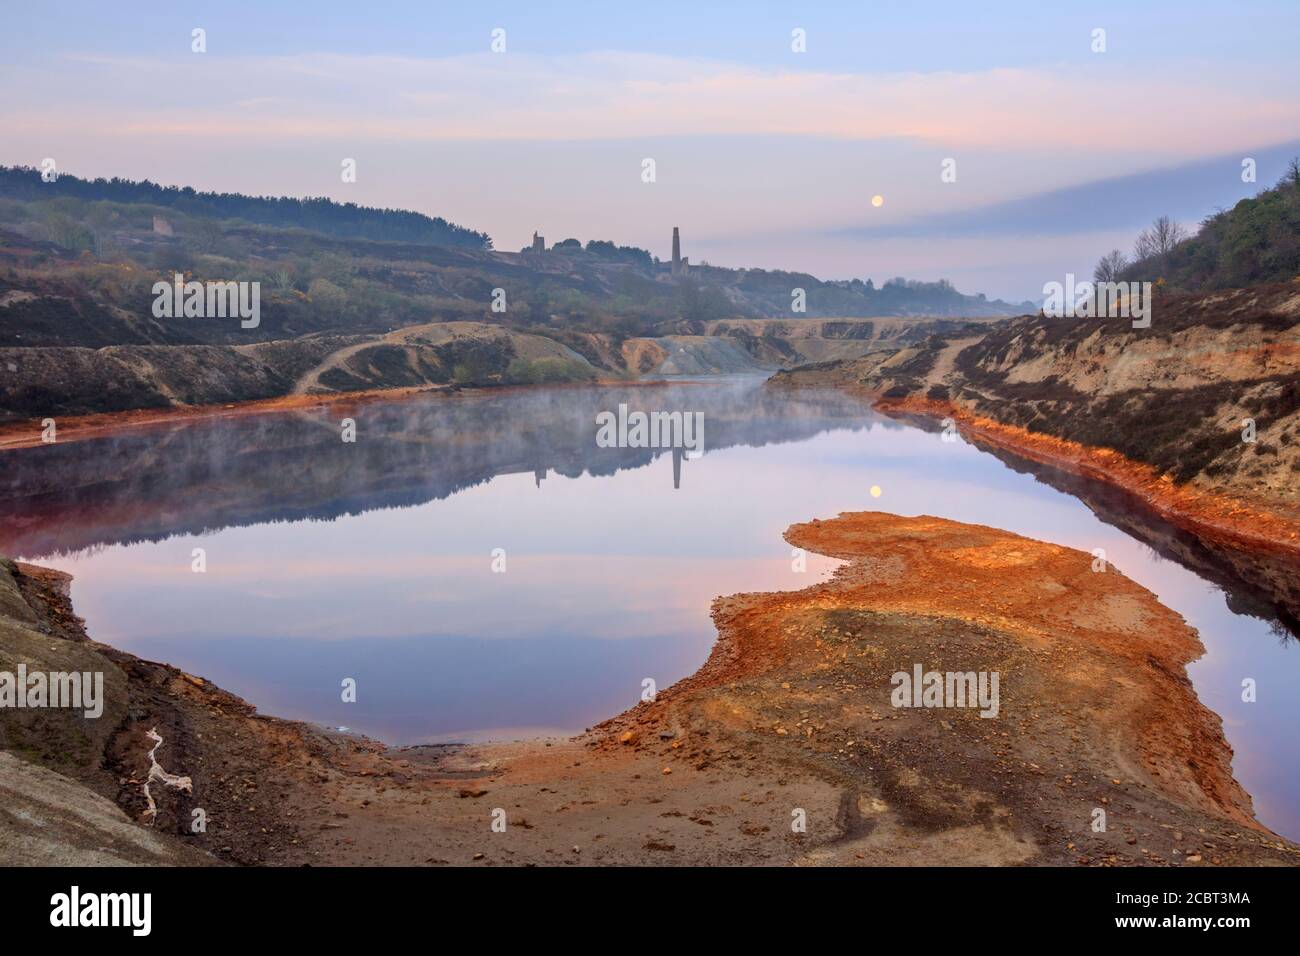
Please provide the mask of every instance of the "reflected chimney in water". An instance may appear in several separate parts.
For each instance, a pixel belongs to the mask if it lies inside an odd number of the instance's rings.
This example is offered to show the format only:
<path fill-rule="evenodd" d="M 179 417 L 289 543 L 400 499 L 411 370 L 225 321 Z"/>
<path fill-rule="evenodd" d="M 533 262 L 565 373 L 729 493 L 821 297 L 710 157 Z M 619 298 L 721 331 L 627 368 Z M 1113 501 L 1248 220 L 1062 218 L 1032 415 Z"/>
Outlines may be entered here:
<path fill-rule="evenodd" d="M 680 489 L 681 477 L 681 469 L 683 457 L 682 449 L 677 447 L 672 447 L 673 473 L 673 483 L 674 489 Z"/>
<path fill-rule="evenodd" d="M 547 474 L 547 470 L 544 466 L 540 468 L 535 469 L 534 474 L 536 487 L 540 488 L 541 483 Z"/>

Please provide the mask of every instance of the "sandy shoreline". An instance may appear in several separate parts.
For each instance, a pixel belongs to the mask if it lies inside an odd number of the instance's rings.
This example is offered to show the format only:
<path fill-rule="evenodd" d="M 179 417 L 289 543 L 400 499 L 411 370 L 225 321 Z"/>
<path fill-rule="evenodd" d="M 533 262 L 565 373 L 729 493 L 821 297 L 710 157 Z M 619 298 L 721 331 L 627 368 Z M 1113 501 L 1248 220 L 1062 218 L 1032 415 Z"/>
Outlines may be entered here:
<path fill-rule="evenodd" d="M 1160 518 L 1195 535 L 1229 546 L 1300 561 L 1300 517 L 1282 512 L 1277 508 L 1175 483 L 1152 468 L 1109 449 L 1094 448 L 976 416 L 948 402 L 914 398 L 892 399 L 872 395 L 874 409 L 886 414 L 898 416 L 923 416 L 934 420 L 953 419 L 961 433 L 980 444 L 1005 450 L 1025 459 L 1113 485 L 1138 498 Z"/>
<path fill-rule="evenodd" d="M 279 413 L 309 408 L 327 407 L 346 412 L 369 404 L 400 402 L 431 395 L 468 397 L 507 394 L 536 389 L 535 385 L 505 385 L 485 387 L 433 386 L 407 387 L 318 394 L 299 394 L 218 405 L 161 407 L 119 412 L 57 417 L 57 442 L 63 443 L 111 436 L 115 434 L 194 421 Z M 42 446 L 42 418 L 0 423 L 0 452 Z M 602 387 L 641 388 L 693 385 L 708 386 L 708 382 L 695 378 L 630 380 L 605 378 L 583 383 L 553 383 L 540 386 L 550 390 Z"/>
<path fill-rule="evenodd" d="M 66 575 L 16 568 L 9 618 L 0 619 L 0 650 L 38 666 L 44 656 L 120 674 L 120 707 L 96 726 L 48 711 L 25 728 L 6 717 L 5 746 L 76 781 L 88 798 L 112 800 L 129 821 L 143 814 L 149 728 L 165 738 L 158 756 L 169 771 L 193 777 L 194 794 L 163 790 L 155 828 L 135 830 L 164 842 L 153 862 L 193 862 L 196 851 L 225 862 L 282 865 L 812 864 L 1285 865 L 1300 862 L 1300 849 L 1255 823 L 1248 797 L 1235 781 L 1219 718 L 1198 702 L 1184 668 L 1202 652 L 1194 631 L 1144 589 L 1114 571 L 1094 573 L 1090 555 L 990 529 L 933 518 L 866 513 L 795 526 L 785 535 L 792 544 L 848 561 L 833 579 L 794 593 L 731 595 L 714 602 L 719 641 L 701 671 L 579 737 L 549 741 L 398 749 L 267 716 L 202 679 L 88 641 L 68 599 Z M 997 671 L 1001 676 L 1000 714 L 987 720 L 970 708 L 898 708 L 891 705 L 891 675 L 917 665 L 940 671 Z M 76 832 L 54 847 L 32 834 L 0 832 L 5 846 L 29 849 L 31 862 L 78 858 Z M 20 799 L 41 815 L 42 784 L 35 780 Z M 207 832 L 190 832 L 196 807 L 207 815 Z M 123 859 L 146 851 L 128 843 L 114 851 Z M 1106 813 L 1106 831 L 1093 829 L 1099 811 Z M 101 833 L 87 841 L 112 846 Z"/>

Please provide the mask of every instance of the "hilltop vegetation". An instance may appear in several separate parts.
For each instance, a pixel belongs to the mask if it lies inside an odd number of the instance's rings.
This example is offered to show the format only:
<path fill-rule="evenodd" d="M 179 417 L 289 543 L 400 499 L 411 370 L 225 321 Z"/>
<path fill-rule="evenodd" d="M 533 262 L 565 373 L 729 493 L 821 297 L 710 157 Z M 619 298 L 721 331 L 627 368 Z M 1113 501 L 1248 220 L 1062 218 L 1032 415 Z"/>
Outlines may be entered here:
<path fill-rule="evenodd" d="M 24 167 L 0 167 L 0 196 L 27 201 L 42 201 L 62 198 L 136 206 L 150 206 L 182 213 L 188 216 L 230 220 L 286 228 L 299 228 L 339 236 L 445 245 L 484 249 L 492 247 L 487 234 L 408 210 L 382 209 L 335 202 L 324 197 L 258 197 L 232 193 L 201 192 L 189 187 L 163 186 L 147 181 L 133 181 L 120 178 L 87 180 L 63 173 L 50 182 L 42 181 L 40 171 Z M 93 225 L 86 228 L 93 235 Z"/>
<path fill-rule="evenodd" d="M 1100 261 L 1094 276 L 1100 281 L 1111 280 L 1160 282 L 1166 289 L 1182 292 L 1212 291 L 1293 280 L 1300 275 L 1300 159 L 1293 159 L 1286 175 L 1275 186 L 1236 204 L 1231 210 L 1220 210 L 1203 220 L 1196 234 L 1189 237 L 1183 228 L 1163 215 L 1137 238 L 1132 262 L 1120 250 L 1114 250 Z"/>

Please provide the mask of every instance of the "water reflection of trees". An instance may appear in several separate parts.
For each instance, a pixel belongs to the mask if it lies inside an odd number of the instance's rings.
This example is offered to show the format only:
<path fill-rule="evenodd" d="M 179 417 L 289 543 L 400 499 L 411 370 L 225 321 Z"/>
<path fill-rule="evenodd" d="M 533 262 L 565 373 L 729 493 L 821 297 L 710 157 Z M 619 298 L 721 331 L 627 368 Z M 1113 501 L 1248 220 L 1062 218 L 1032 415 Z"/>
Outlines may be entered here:
<path fill-rule="evenodd" d="M 752 380 L 613 388 L 569 388 L 441 396 L 363 405 L 345 412 L 335 408 L 185 422 L 101 438 L 5 453 L 0 482 L 0 552 L 34 557 L 77 551 L 96 545 L 131 542 L 266 522 L 333 518 L 380 508 L 410 506 L 449 496 L 502 475 L 527 473 L 542 485 L 547 476 L 609 475 L 647 465 L 670 449 L 599 448 L 595 442 L 597 412 L 627 404 L 630 410 L 704 412 L 704 454 L 723 448 L 800 441 L 832 428 L 860 428 L 876 420 L 858 400 L 833 391 L 771 392 Z M 346 414 L 357 421 L 357 441 L 341 441 L 339 422 Z M 674 472 L 689 486 L 690 469 L 701 465 L 674 455 Z"/>

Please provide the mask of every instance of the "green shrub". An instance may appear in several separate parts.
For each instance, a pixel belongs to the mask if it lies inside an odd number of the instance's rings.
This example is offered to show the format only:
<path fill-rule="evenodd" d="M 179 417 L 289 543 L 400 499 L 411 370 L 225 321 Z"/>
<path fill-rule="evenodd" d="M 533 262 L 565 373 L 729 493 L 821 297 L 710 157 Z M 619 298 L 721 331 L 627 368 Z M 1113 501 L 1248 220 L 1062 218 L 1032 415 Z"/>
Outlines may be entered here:
<path fill-rule="evenodd" d="M 506 371 L 505 381 L 510 384 L 552 384 L 586 382 L 594 381 L 597 377 L 596 371 L 586 364 L 573 359 L 557 357 L 547 357 L 542 359 L 530 360 L 517 358 L 511 362 Z"/>

